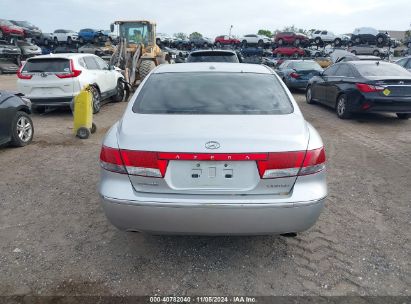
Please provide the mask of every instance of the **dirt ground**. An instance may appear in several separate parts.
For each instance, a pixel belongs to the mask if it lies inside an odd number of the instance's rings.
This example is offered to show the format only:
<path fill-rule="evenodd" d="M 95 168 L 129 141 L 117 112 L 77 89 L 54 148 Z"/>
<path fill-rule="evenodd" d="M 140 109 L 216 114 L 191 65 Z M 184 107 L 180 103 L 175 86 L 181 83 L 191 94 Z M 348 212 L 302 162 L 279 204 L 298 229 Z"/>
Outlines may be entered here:
<path fill-rule="evenodd" d="M 276 236 L 254 237 L 192 237 L 152 236 L 118 231 L 107 222 L 100 205 L 97 190 L 99 175 L 98 155 L 103 135 L 122 114 L 127 103 L 105 105 L 95 119 L 99 132 L 84 142 L 72 136 L 72 118 L 69 112 L 58 111 L 42 115 L 33 115 L 35 137 L 32 144 L 23 148 L 0 147 L 0 295 L 155 295 L 411 295 L 410 239 L 411 181 L 411 121 L 400 121 L 393 115 L 359 115 L 348 121 L 339 120 L 331 109 L 305 103 L 303 93 L 294 94 L 307 120 L 313 124 L 321 134 L 326 146 L 328 161 L 329 196 L 325 209 L 316 225 L 310 230 L 293 239 Z M 16 78 L 12 76 L 0 76 L 0 89 L 15 89 Z"/>

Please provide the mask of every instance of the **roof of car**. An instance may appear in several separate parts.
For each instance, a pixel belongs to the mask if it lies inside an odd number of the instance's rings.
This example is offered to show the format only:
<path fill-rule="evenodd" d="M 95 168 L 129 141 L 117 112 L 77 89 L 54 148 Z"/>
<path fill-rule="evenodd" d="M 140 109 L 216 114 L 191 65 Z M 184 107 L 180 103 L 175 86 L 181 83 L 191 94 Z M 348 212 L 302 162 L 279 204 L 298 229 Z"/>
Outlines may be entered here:
<path fill-rule="evenodd" d="M 355 61 L 352 61 L 346 62 L 355 65 L 370 65 L 379 63 L 378 64 L 378 65 L 383 64 L 391 64 L 390 62 L 386 62 L 381 60 L 377 60 L 373 61 L 374 60 L 359 60 Z"/>
<path fill-rule="evenodd" d="M 159 74 L 162 73 L 173 73 L 196 72 L 219 72 L 242 73 L 250 73 L 269 74 L 273 74 L 272 70 L 262 65 L 247 64 L 235 63 L 223 63 L 206 62 L 202 63 L 192 63 L 170 64 L 159 65 L 153 73 Z"/>
<path fill-rule="evenodd" d="M 72 58 L 83 57 L 87 55 L 91 55 L 93 54 L 81 53 L 60 53 L 54 54 L 50 53 L 52 54 L 42 55 L 36 56 L 29 59 L 33 59 L 50 58 Z"/>
<path fill-rule="evenodd" d="M 236 52 L 232 50 L 219 49 L 215 50 L 214 49 L 210 49 L 208 50 L 197 50 L 190 52 L 190 54 L 205 53 L 214 53 L 212 52 L 221 53 L 225 53 L 236 54 Z"/>

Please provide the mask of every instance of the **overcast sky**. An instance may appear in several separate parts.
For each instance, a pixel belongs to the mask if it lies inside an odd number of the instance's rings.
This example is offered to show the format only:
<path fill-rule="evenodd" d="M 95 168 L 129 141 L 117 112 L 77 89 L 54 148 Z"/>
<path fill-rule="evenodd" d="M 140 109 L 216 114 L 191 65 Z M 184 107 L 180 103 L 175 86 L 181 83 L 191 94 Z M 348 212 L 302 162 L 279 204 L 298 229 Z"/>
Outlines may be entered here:
<path fill-rule="evenodd" d="M 370 26 L 385 30 L 405 30 L 410 29 L 411 17 L 411 0 L 283 0 L 279 1 L 273 0 L 161 0 L 43 0 L 0 0 L 0 18 L 22 20 L 27 20 L 38 26 L 45 32 L 50 32 L 58 28 L 78 30 L 87 27 L 108 29 L 111 22 L 115 20 L 134 19 L 147 19 L 156 21 L 158 25 L 158 32 L 164 32 L 170 34 L 178 32 L 190 33 L 196 31 L 210 37 L 222 34 L 227 34 L 231 25 L 233 25 L 233 34 L 240 35 L 251 33 L 255 33 L 260 29 L 276 30 L 291 25 L 308 29 L 314 28 L 325 29 L 339 33 L 351 33 L 355 27 Z"/>

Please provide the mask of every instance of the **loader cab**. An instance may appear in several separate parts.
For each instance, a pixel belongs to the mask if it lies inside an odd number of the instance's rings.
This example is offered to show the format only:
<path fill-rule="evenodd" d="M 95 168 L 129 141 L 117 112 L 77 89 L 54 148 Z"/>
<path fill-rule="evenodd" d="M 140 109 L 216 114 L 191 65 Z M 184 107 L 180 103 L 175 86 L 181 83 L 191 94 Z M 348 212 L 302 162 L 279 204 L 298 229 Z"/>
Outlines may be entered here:
<path fill-rule="evenodd" d="M 128 46 L 133 45 L 143 44 L 145 47 L 149 46 L 153 46 L 155 43 L 155 24 L 148 21 L 118 21 L 114 24 L 118 26 L 119 37 L 122 39 L 126 39 Z M 114 25 L 112 25 L 111 29 L 114 29 Z"/>

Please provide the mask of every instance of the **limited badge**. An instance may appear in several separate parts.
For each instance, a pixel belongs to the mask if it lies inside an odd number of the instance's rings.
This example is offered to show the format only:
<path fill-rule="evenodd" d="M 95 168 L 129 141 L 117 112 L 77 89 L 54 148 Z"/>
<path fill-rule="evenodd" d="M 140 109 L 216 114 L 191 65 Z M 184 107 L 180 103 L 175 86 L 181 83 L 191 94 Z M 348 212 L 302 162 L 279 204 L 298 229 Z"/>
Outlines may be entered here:
<path fill-rule="evenodd" d="M 387 96 L 391 94 L 391 91 L 389 89 L 385 89 L 383 92 L 384 95 Z"/>

